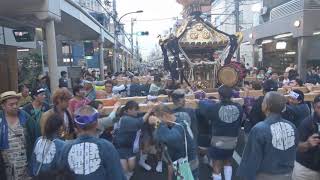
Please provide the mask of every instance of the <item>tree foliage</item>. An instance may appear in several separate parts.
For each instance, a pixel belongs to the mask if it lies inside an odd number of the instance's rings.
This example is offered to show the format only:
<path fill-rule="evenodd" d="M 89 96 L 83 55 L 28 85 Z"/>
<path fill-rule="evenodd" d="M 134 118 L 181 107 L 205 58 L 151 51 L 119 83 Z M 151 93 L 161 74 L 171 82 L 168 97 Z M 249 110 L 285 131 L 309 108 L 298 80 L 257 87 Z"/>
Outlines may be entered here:
<path fill-rule="evenodd" d="M 38 76 L 42 73 L 42 66 L 41 55 L 37 53 L 29 53 L 28 55 L 19 60 L 19 84 L 33 84 L 36 80 Z"/>

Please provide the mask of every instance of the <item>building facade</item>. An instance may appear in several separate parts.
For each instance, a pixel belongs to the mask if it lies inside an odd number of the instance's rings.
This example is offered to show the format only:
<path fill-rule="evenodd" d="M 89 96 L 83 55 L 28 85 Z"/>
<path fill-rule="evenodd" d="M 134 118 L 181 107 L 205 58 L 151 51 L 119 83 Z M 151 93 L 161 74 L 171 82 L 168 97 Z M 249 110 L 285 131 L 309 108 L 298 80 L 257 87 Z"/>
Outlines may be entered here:
<path fill-rule="evenodd" d="M 211 20 L 212 24 L 220 30 L 225 32 L 229 34 L 236 34 L 236 19 L 235 15 L 236 5 L 234 0 L 217 0 L 213 2 L 212 6 L 211 15 L 212 13 Z M 256 26 L 260 24 L 260 9 L 258 8 L 262 6 L 262 0 L 254 1 L 248 1 L 244 0 L 239 3 L 239 23 L 240 31 L 245 31 L 243 30 L 249 29 Z M 254 60 L 252 55 L 253 51 L 252 46 L 247 46 L 247 44 L 243 44 L 240 48 L 240 59 L 246 63 L 253 65 Z"/>
<path fill-rule="evenodd" d="M 243 31 L 244 35 L 244 43 L 253 48 L 255 52 L 262 52 L 261 65 L 264 66 L 273 66 L 281 72 L 290 63 L 295 63 L 298 67 L 298 71 L 303 80 L 305 79 L 308 66 L 319 65 L 320 55 L 319 49 L 320 47 L 320 1 L 316 0 L 264 0 L 260 17 L 261 22 L 259 25 Z M 260 64 L 255 60 L 259 59 L 254 56 L 255 64 Z M 251 54 L 255 55 L 258 53 L 253 53 Z"/>

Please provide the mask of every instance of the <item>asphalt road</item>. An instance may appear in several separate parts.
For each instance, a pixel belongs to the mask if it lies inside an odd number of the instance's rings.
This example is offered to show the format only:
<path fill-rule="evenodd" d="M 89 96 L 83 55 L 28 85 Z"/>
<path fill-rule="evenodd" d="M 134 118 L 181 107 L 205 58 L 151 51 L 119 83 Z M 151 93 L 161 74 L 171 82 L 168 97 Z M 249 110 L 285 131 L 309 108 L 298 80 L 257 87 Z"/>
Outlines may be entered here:
<path fill-rule="evenodd" d="M 167 178 L 167 173 L 165 163 L 163 169 L 164 170 L 162 173 L 158 173 L 155 171 L 156 163 L 153 157 L 149 158 L 147 162 L 152 166 L 152 170 L 151 171 L 147 171 L 138 165 L 133 176 L 130 180 L 166 180 Z M 241 160 L 240 154 L 241 155 L 242 154 L 245 144 L 244 132 L 242 131 L 241 131 L 236 149 L 236 151 L 233 156 L 233 164 L 232 162 L 233 170 L 233 174 L 237 173 L 237 168 Z M 211 169 L 208 165 L 200 163 L 200 175 L 199 179 L 202 180 L 212 180 L 211 175 Z M 237 177 L 233 176 L 232 180 L 241 180 Z"/>

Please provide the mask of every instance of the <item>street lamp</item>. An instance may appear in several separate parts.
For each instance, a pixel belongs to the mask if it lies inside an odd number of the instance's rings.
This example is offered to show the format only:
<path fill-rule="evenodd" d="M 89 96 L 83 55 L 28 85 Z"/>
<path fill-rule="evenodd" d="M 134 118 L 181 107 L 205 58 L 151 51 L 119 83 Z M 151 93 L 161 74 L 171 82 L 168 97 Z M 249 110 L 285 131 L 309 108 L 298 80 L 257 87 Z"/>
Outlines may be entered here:
<path fill-rule="evenodd" d="M 137 11 L 129 12 L 124 14 L 124 15 L 120 17 L 118 21 L 114 23 L 114 33 L 115 37 L 114 46 L 115 50 L 114 51 L 114 64 L 113 62 L 114 69 L 113 67 L 114 71 L 115 73 L 117 70 L 117 50 L 118 44 L 117 46 L 118 40 L 118 32 L 121 30 L 117 31 L 118 27 L 118 24 L 119 26 L 122 19 L 123 18 L 128 15 L 131 14 L 143 13 L 143 10 L 139 10 Z"/>
<path fill-rule="evenodd" d="M 118 24 L 120 24 L 121 21 L 123 17 L 128 16 L 126 15 L 133 14 L 142 13 L 145 11 L 141 10 L 137 10 L 139 11 L 128 12 L 130 13 L 125 13 L 124 15 L 119 18 Z"/>

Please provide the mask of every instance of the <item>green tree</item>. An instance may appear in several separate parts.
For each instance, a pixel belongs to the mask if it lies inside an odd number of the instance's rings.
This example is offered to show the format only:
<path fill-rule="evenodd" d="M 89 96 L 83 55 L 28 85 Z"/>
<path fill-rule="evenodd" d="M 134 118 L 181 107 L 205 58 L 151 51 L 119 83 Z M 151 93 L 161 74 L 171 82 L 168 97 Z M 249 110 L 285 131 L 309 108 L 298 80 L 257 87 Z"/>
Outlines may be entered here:
<path fill-rule="evenodd" d="M 42 72 L 42 66 L 41 55 L 37 53 L 29 53 L 28 55 L 22 58 L 23 59 L 19 61 L 19 84 L 33 84 L 36 82 L 37 78 Z"/>

